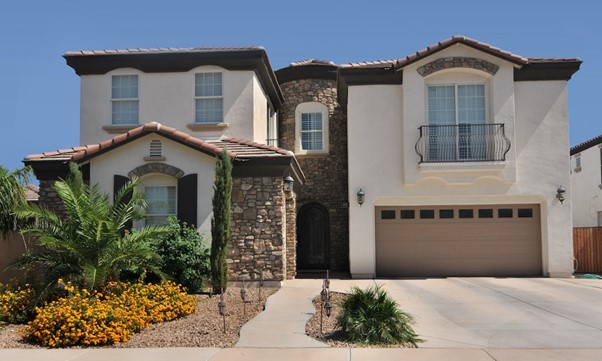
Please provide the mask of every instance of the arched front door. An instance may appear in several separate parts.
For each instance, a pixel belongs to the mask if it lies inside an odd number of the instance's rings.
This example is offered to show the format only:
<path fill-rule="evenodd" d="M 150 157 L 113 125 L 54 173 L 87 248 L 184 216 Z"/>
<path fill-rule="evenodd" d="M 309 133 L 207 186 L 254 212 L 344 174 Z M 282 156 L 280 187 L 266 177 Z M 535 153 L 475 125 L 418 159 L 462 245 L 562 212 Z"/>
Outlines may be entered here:
<path fill-rule="evenodd" d="M 299 210 L 297 218 L 297 265 L 298 269 L 325 269 L 329 268 L 329 248 L 330 250 L 328 212 L 323 206 L 317 203 L 310 203 L 305 205 Z"/>

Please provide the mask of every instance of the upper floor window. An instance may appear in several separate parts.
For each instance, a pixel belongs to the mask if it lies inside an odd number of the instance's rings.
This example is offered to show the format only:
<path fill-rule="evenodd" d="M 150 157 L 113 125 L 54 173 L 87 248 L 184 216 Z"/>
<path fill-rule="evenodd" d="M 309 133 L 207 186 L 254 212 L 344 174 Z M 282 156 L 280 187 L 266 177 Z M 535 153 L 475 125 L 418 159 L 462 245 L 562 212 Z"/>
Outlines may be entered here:
<path fill-rule="evenodd" d="M 574 156 L 575 162 L 575 166 L 574 171 L 576 172 L 580 172 L 582 169 L 581 160 L 581 156 L 582 155 L 578 154 Z"/>
<path fill-rule="evenodd" d="M 316 102 L 301 103 L 296 110 L 296 136 L 295 149 L 297 153 L 328 153 L 328 108 L 323 104 Z"/>
<path fill-rule="evenodd" d="M 138 78 L 138 75 L 112 75 L 111 102 L 112 111 L 111 116 L 112 124 L 120 125 L 125 124 L 138 124 L 139 118 Z"/>
<path fill-rule="evenodd" d="M 195 105 L 196 107 L 195 122 L 204 123 L 219 123 L 223 122 L 223 99 L 222 72 L 206 72 L 195 74 Z"/>
<path fill-rule="evenodd" d="M 445 85 L 432 85 L 428 86 L 428 133 L 428 140 L 427 159 L 431 161 L 437 161 L 486 160 L 493 156 L 488 153 L 488 141 L 497 130 L 487 125 L 485 84 L 447 84 Z"/>

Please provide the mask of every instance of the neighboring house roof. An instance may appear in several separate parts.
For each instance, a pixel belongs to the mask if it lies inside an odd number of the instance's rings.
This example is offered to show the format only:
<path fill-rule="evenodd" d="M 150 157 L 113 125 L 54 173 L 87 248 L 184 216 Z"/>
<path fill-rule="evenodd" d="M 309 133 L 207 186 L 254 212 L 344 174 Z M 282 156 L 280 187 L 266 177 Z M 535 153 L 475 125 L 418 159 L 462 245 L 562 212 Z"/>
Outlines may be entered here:
<path fill-rule="evenodd" d="M 595 146 L 602 144 L 602 134 L 595 137 L 575 146 L 570 149 L 570 154 L 571 156 L 581 152 Z"/>
<path fill-rule="evenodd" d="M 287 150 L 237 138 L 226 138 L 206 141 L 195 137 L 168 126 L 154 122 L 145 124 L 103 142 L 36 154 L 29 155 L 22 161 L 27 165 L 34 167 L 34 171 L 41 168 L 49 168 L 42 163 L 51 164 L 65 164 L 71 161 L 79 163 L 85 163 L 91 159 L 149 134 L 154 133 L 165 137 L 179 143 L 212 156 L 220 155 L 225 147 L 232 161 L 239 163 L 262 160 L 274 163 L 274 159 L 280 165 L 290 164 L 299 181 L 304 181 L 304 175 L 293 153 Z M 279 163 L 275 158 L 282 158 Z"/>
<path fill-rule="evenodd" d="M 251 46 L 242 46 L 240 47 L 209 47 L 187 48 L 141 48 L 127 49 L 70 51 L 63 55 L 68 65 L 73 68 L 78 75 L 103 74 L 118 68 L 135 68 L 147 73 L 160 72 L 181 72 L 188 71 L 196 67 L 206 65 L 215 65 L 230 70 L 251 70 L 255 72 L 261 84 L 275 108 L 279 109 L 283 101 L 283 96 L 265 50 L 263 47 Z"/>
<path fill-rule="evenodd" d="M 25 193 L 27 202 L 35 202 L 39 200 L 39 187 L 36 186 L 31 184 L 28 184 L 25 188 Z"/>

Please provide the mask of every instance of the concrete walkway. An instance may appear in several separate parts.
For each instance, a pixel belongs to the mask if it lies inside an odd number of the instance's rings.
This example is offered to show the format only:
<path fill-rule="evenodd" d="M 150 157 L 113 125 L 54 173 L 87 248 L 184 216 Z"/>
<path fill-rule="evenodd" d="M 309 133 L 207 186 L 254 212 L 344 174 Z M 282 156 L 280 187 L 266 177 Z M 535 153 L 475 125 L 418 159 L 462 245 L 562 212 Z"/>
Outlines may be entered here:
<path fill-rule="evenodd" d="M 243 326 L 240 332 L 240 338 L 235 347 L 240 348 L 268 348 L 272 347 L 283 348 L 325 348 L 329 346 L 305 335 L 305 326 L 307 322 L 314 314 L 314 307 L 311 300 L 321 291 L 321 280 L 295 280 L 286 282 L 278 292 L 268 298 L 265 307 L 265 311 Z"/>

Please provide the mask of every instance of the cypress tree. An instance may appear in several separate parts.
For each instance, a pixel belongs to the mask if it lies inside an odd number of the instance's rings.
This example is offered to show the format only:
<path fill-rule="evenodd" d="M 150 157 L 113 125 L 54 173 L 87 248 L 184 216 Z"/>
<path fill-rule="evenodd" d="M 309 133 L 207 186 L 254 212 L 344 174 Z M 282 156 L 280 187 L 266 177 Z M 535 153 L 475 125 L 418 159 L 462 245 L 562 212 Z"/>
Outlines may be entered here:
<path fill-rule="evenodd" d="M 210 259 L 213 293 L 221 293 L 222 289 L 225 291 L 227 287 L 227 274 L 228 268 L 226 259 L 227 255 L 227 246 L 231 236 L 230 220 L 231 208 L 232 174 L 232 163 L 225 148 L 217 161 L 215 170 L 214 192 L 212 201 L 213 209 L 213 216 L 211 222 L 211 230 L 212 238 Z"/>

